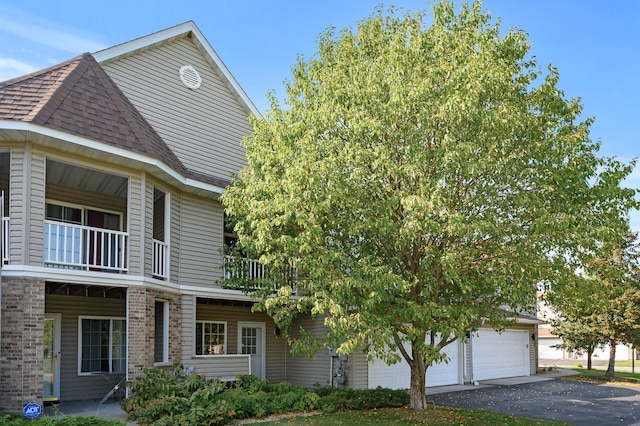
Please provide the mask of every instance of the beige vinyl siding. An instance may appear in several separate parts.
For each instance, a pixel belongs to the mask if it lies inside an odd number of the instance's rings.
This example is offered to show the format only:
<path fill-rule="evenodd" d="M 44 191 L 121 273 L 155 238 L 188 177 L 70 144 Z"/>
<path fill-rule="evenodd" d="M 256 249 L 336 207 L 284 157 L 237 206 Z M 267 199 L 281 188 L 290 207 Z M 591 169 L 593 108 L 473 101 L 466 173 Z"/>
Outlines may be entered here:
<path fill-rule="evenodd" d="M 33 265 L 43 265 L 44 261 L 44 219 L 45 197 L 45 156 L 41 153 L 34 151 L 31 154 L 30 168 L 29 172 L 31 176 L 25 182 L 29 187 L 27 192 L 28 196 L 28 208 L 26 217 L 28 217 L 27 229 L 29 229 L 29 234 L 27 238 L 28 264 Z"/>
<path fill-rule="evenodd" d="M 472 348 L 470 342 L 463 345 L 464 362 L 463 369 L 463 383 L 471 383 L 473 379 L 473 365 Z"/>
<path fill-rule="evenodd" d="M 255 313 L 251 311 L 251 307 L 231 306 L 197 303 L 196 321 L 215 321 L 226 322 L 226 355 L 221 356 L 222 360 L 227 356 L 238 354 L 238 322 L 265 323 L 265 378 L 271 382 L 279 382 L 285 380 L 285 358 L 288 348 L 285 338 L 275 336 L 275 324 L 265 313 Z M 217 361 L 218 356 L 204 357 L 198 357 L 194 355 L 194 343 L 185 342 L 191 350 L 191 359 L 184 358 L 185 365 L 195 363 L 203 369 L 206 362 L 222 368 L 222 364 Z M 228 377 L 232 371 L 216 370 L 215 374 L 221 377 Z M 195 320 L 192 327 L 195 328 Z"/>
<path fill-rule="evenodd" d="M 170 203 L 170 237 L 169 272 L 171 281 L 175 282 L 179 282 L 180 278 L 179 272 L 180 270 L 180 251 L 182 246 L 181 241 L 181 236 L 182 228 L 181 223 L 182 201 L 182 197 L 180 193 L 172 193 Z"/>
<path fill-rule="evenodd" d="M 129 274 L 134 275 L 144 275 L 144 259 L 143 255 L 144 241 L 145 206 L 144 199 L 144 179 L 139 175 L 135 175 L 130 177 L 129 186 L 129 208 L 130 218 L 129 223 L 130 227 L 129 231 Z"/>
<path fill-rule="evenodd" d="M 111 388 L 103 376 L 78 376 L 78 344 L 79 340 L 78 331 L 78 316 L 91 316 L 126 317 L 126 303 L 124 299 L 113 299 L 107 298 L 47 295 L 45 299 L 45 313 L 61 313 L 61 385 L 60 389 L 61 395 L 61 401 L 67 401 L 91 399 L 101 399 Z"/>
<path fill-rule="evenodd" d="M 316 354 L 315 358 L 311 358 L 302 355 L 294 356 L 289 354 L 287 362 L 287 373 L 286 380 L 297 386 L 301 386 L 312 389 L 318 385 L 322 386 L 326 386 L 330 385 L 332 376 L 331 365 L 331 358 L 328 350 L 324 350 Z M 291 330 L 295 330 L 302 326 L 306 331 L 317 335 L 321 335 L 327 330 L 322 321 L 313 320 L 309 317 L 296 319 Z M 349 377 L 347 377 L 347 382 L 349 381 Z"/>
<path fill-rule="evenodd" d="M 208 379 L 219 379 L 225 381 L 235 380 L 236 376 L 249 374 L 249 355 L 218 355 L 209 357 L 192 358 L 186 366 L 192 367 L 195 374 L 203 375 Z"/>
<path fill-rule="evenodd" d="M 26 192 L 26 176 L 25 172 L 26 162 L 25 153 L 23 149 L 15 148 L 11 150 L 10 182 L 10 203 L 9 212 L 10 216 L 9 245 L 9 250 L 10 264 L 25 264 L 25 249 L 23 242 L 25 240 L 26 226 L 25 219 L 26 203 L 28 199 Z"/>
<path fill-rule="evenodd" d="M 152 276 L 153 253 L 153 228 L 155 224 L 153 220 L 154 216 L 153 208 L 154 206 L 153 200 L 154 194 L 154 184 L 151 182 L 144 179 L 145 184 L 144 199 L 144 206 L 141 208 L 145 215 L 141 217 L 141 229 L 143 232 L 144 262 L 143 275 L 150 277 Z"/>
<path fill-rule="evenodd" d="M 181 295 L 181 361 L 185 366 L 189 365 L 194 353 L 195 323 L 196 297 L 192 295 Z"/>
<path fill-rule="evenodd" d="M 245 153 L 240 141 L 252 131 L 248 120 L 249 112 L 191 40 L 185 37 L 172 41 L 102 65 L 114 81 L 156 130 L 187 168 L 222 178 L 228 178 L 245 164 Z M 184 86 L 179 77 L 179 69 L 184 65 L 192 65 L 202 77 L 202 86 L 195 91 Z"/>
<path fill-rule="evenodd" d="M 221 205 L 216 201 L 184 195 L 180 211 L 181 216 L 180 231 L 180 268 L 178 276 L 173 278 L 183 285 L 197 285 L 211 288 L 221 276 L 221 269 L 222 259 L 221 250 L 223 243 L 223 210 Z"/>
<path fill-rule="evenodd" d="M 366 354 L 362 352 L 357 352 L 350 355 L 349 356 L 347 376 L 347 383 L 348 387 L 358 389 L 368 389 L 368 363 Z"/>

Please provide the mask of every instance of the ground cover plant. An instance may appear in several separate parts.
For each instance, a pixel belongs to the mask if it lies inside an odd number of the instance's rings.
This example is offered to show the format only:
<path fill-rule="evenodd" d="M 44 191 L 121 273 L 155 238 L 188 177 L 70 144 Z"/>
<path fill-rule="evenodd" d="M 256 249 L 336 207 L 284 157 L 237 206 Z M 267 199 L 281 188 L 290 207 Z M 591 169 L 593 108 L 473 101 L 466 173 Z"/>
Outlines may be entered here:
<path fill-rule="evenodd" d="M 36 419 L 28 419 L 23 416 L 16 414 L 0 414 L 0 425 L 5 426 L 88 426 L 122 426 L 122 423 L 116 420 L 109 420 L 93 416 L 89 417 L 71 416 L 70 417 L 58 418 L 43 417 Z"/>
<path fill-rule="evenodd" d="M 182 366 L 177 365 L 174 372 L 170 373 L 160 369 L 147 369 L 144 376 L 137 378 L 130 386 L 133 396 L 123 402 L 123 408 L 128 414 L 130 419 L 136 421 L 140 425 L 220 425 L 243 419 L 264 417 L 269 415 L 289 413 L 303 413 L 318 410 L 333 412 L 352 410 L 364 410 L 386 407 L 401 407 L 409 403 L 409 396 L 405 391 L 384 389 L 358 390 L 350 390 L 320 389 L 316 392 L 285 382 L 273 384 L 250 375 L 238 376 L 236 381 L 229 384 L 216 380 L 208 380 L 196 374 L 182 376 Z"/>

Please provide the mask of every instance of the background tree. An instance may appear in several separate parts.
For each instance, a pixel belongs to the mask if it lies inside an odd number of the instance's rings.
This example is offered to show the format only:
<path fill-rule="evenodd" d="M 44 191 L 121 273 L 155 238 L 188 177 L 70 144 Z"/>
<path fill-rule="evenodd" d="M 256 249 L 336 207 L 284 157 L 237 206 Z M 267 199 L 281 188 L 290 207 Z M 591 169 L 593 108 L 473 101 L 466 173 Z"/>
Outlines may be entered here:
<path fill-rule="evenodd" d="M 550 321 L 553 327 L 553 333 L 561 338 L 563 342 L 556 347 L 577 353 L 585 353 L 587 356 L 587 369 L 592 369 L 592 356 L 595 349 L 604 345 L 609 342 L 602 333 L 597 321 L 592 318 L 593 312 L 589 309 L 578 309 L 571 311 L 565 306 L 559 317 Z"/>
<path fill-rule="evenodd" d="M 319 38 L 317 55 L 308 60 L 300 57 L 286 86 L 285 108 L 273 97 L 264 119 L 254 119 L 254 133 L 245 140 L 248 164 L 222 198 L 237 232 L 240 248 L 275 271 L 290 265 L 298 270 L 298 297 L 291 298 L 291 285 L 275 278 L 263 280 L 262 306 L 288 335 L 294 352 L 312 354 L 325 345 L 337 347 L 338 354 L 364 350 L 389 362 L 398 362 L 397 349 L 411 368 L 411 408 L 425 409 L 426 368 L 445 359 L 442 348 L 488 321 L 494 328 L 503 329 L 517 312 L 534 308 L 536 283 L 543 279 L 557 285 L 582 262 L 596 240 L 606 241 L 623 222 L 623 211 L 631 205 L 634 192 L 620 189 L 619 182 L 630 173 L 632 167 L 597 157 L 598 144 L 589 140 L 590 120 L 577 122 L 582 108 L 577 100 L 567 100 L 558 86 L 558 71 L 551 67 L 545 76 L 528 55 L 529 45 L 524 32 L 512 28 L 503 35 L 478 3 L 463 5 L 457 15 L 451 2 L 441 2 L 433 7 L 433 22 L 427 27 L 423 12 L 398 17 L 393 9 L 359 22 L 356 30 L 328 28 Z M 324 320 L 326 335 L 293 337 L 292 322 L 300 314 Z"/>
<path fill-rule="evenodd" d="M 587 268 L 572 281 L 560 289 L 551 291 L 546 297 L 561 315 L 555 332 L 565 339 L 569 345 L 585 348 L 595 344 L 610 344 L 609 361 L 606 376 L 613 378 L 617 344 L 634 344 L 640 341 L 640 288 L 638 235 L 627 228 L 617 240 L 599 245 L 597 249 L 597 255 L 587 263 Z"/>

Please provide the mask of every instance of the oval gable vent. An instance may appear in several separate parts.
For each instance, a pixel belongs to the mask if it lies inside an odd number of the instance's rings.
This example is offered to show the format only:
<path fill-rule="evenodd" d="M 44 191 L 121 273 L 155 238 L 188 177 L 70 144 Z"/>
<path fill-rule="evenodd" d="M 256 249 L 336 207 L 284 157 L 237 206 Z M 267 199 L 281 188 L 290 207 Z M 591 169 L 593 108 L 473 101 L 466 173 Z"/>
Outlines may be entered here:
<path fill-rule="evenodd" d="M 180 78 L 182 82 L 186 87 L 194 90 L 199 88 L 202 84 L 202 80 L 199 74 L 192 65 L 185 65 L 180 68 L 179 72 Z"/>

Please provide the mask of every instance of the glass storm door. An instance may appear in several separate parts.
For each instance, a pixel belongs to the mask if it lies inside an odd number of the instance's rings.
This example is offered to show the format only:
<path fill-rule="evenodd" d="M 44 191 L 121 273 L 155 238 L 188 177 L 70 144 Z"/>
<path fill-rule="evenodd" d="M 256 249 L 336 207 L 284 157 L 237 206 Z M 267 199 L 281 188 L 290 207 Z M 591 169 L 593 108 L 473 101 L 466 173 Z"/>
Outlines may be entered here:
<path fill-rule="evenodd" d="M 261 379 L 264 379 L 264 333 L 265 327 L 264 323 L 239 323 L 239 342 L 239 354 L 250 354 L 251 374 Z"/>
<path fill-rule="evenodd" d="M 44 344 L 43 387 L 43 401 L 56 401 L 60 399 L 60 330 L 61 314 L 46 314 L 44 324 Z"/>

